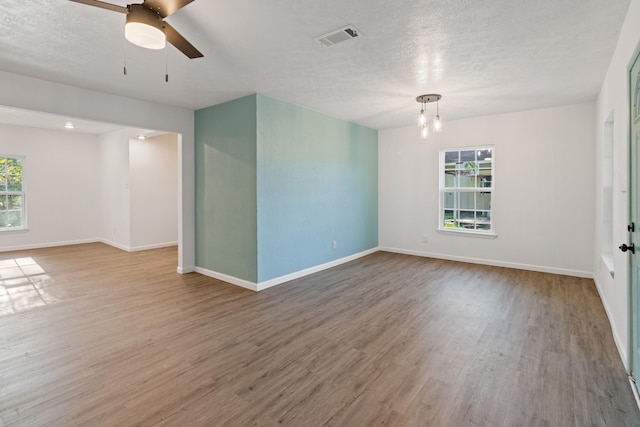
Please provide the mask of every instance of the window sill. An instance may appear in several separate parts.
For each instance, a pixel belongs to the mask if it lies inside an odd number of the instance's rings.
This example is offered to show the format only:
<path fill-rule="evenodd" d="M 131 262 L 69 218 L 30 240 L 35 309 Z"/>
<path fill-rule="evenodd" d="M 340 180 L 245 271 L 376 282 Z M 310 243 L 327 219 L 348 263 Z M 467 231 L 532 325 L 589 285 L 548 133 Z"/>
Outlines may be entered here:
<path fill-rule="evenodd" d="M 492 232 L 481 232 L 462 230 L 456 230 L 439 228 L 437 231 L 440 234 L 460 236 L 477 238 L 490 239 L 494 239 L 498 237 L 498 235 Z"/>
<path fill-rule="evenodd" d="M 0 229 L 0 234 L 7 233 L 25 233 L 29 231 L 31 229 L 22 227 L 18 228 L 17 227 L 15 228 L 10 228 Z"/>

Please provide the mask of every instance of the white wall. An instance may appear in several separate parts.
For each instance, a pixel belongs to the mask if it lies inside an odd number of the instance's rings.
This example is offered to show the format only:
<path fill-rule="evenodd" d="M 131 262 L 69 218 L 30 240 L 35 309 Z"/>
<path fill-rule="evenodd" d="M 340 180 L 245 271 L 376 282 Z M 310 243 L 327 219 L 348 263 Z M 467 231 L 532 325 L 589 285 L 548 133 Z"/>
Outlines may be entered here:
<path fill-rule="evenodd" d="M 111 245 L 128 251 L 131 246 L 130 204 L 129 149 L 129 137 L 125 129 L 102 134 L 99 138 L 100 155 L 99 159 L 100 185 L 97 190 L 100 196 L 99 214 L 100 220 L 100 239 Z"/>
<path fill-rule="evenodd" d="M 25 169 L 26 201 L 28 231 L 13 231 L 0 233 L 0 250 L 6 250 L 76 243 L 95 240 L 98 229 L 97 209 L 99 176 L 96 166 L 99 154 L 97 136 L 71 132 L 47 130 L 16 126 L 0 125 L 0 153 L 7 155 L 26 155 Z"/>
<path fill-rule="evenodd" d="M 0 154 L 26 156 L 25 180 L 28 229 L 0 233 L 0 251 L 100 241 L 125 250 L 140 250 L 178 244 L 178 137 L 174 133 L 143 140 L 128 137 L 132 131 L 126 128 L 98 136 L 68 131 L 57 131 L 0 124 Z"/>
<path fill-rule="evenodd" d="M 590 103 L 446 122 L 442 132 L 425 141 L 419 139 L 419 128 L 415 127 L 379 131 L 379 207 L 380 245 L 383 249 L 406 253 L 588 277 L 592 276 L 594 237 L 593 225 L 594 211 L 594 127 L 595 105 Z M 494 212 L 496 239 L 438 234 L 438 200 L 439 150 L 446 147 L 460 147 L 492 144 L 495 148 Z M 423 236 L 428 239 L 428 243 L 422 243 Z"/>
<path fill-rule="evenodd" d="M 627 84 L 627 68 L 635 50 L 640 43 L 640 0 L 632 0 L 619 40 L 596 104 L 596 145 L 595 149 L 596 161 L 596 182 L 594 193 L 596 197 L 595 225 L 597 241 L 593 253 L 593 259 L 596 283 L 611 324 L 615 340 L 624 362 L 627 366 L 628 344 L 628 256 L 613 247 L 614 278 L 610 275 L 601 258 L 601 242 L 603 218 L 602 193 L 601 185 L 604 155 L 603 156 L 604 124 L 612 111 L 614 115 L 613 136 L 613 242 L 615 246 L 627 241 L 628 203 L 627 191 L 628 187 L 628 150 L 629 114 Z"/>
<path fill-rule="evenodd" d="M 135 249 L 144 249 L 153 247 L 177 245 L 178 235 L 178 175 L 177 136 L 173 133 L 141 140 L 134 138 L 130 139 L 129 150 L 129 163 L 131 216 L 131 246 Z"/>
<path fill-rule="evenodd" d="M 189 110 L 80 88 L 46 81 L 0 71 L 0 105 L 73 117 L 119 124 L 126 126 L 174 132 L 179 134 L 179 182 L 180 190 L 178 272 L 189 272 L 195 270 L 195 186 L 194 163 L 194 112 Z"/>

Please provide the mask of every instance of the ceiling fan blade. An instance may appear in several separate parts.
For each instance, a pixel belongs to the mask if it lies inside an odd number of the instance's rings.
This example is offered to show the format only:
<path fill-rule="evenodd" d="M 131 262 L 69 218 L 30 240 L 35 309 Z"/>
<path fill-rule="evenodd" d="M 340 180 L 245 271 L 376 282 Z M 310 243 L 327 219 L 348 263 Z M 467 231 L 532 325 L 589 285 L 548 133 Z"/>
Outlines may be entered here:
<path fill-rule="evenodd" d="M 96 0 L 69 0 L 71 1 L 83 4 L 113 11 L 123 13 L 127 13 L 128 11 L 127 7 L 120 6 Z"/>
<path fill-rule="evenodd" d="M 153 10 L 159 14 L 163 19 L 170 15 L 174 13 L 183 7 L 194 1 L 195 0 L 144 0 L 143 5 L 144 6 Z"/>
<path fill-rule="evenodd" d="M 167 41 L 183 53 L 188 57 L 192 59 L 196 58 L 203 57 L 203 54 L 199 51 L 169 24 L 164 21 L 165 33 Z"/>

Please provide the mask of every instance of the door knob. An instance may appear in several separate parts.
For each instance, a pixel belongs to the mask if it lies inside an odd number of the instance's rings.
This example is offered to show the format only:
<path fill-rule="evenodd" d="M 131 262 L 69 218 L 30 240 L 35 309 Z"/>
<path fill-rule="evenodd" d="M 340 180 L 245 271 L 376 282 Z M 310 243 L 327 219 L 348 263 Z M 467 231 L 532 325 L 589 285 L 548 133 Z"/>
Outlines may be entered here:
<path fill-rule="evenodd" d="M 635 254 L 635 247 L 634 243 L 632 243 L 629 245 L 628 245 L 624 243 L 618 248 L 623 252 L 625 252 L 629 251 L 633 254 Z"/>

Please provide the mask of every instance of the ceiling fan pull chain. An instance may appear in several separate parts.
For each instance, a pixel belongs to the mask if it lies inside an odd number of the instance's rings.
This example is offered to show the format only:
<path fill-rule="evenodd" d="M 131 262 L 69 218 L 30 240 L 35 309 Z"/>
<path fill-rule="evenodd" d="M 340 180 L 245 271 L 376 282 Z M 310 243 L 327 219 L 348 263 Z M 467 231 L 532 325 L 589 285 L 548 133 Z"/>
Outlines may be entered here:
<path fill-rule="evenodd" d="M 165 82 L 169 83 L 168 82 L 169 80 L 168 71 L 168 48 L 165 47 Z"/>
<path fill-rule="evenodd" d="M 125 38 L 124 43 L 124 74 L 126 77 L 127 73 L 127 42 Z"/>

